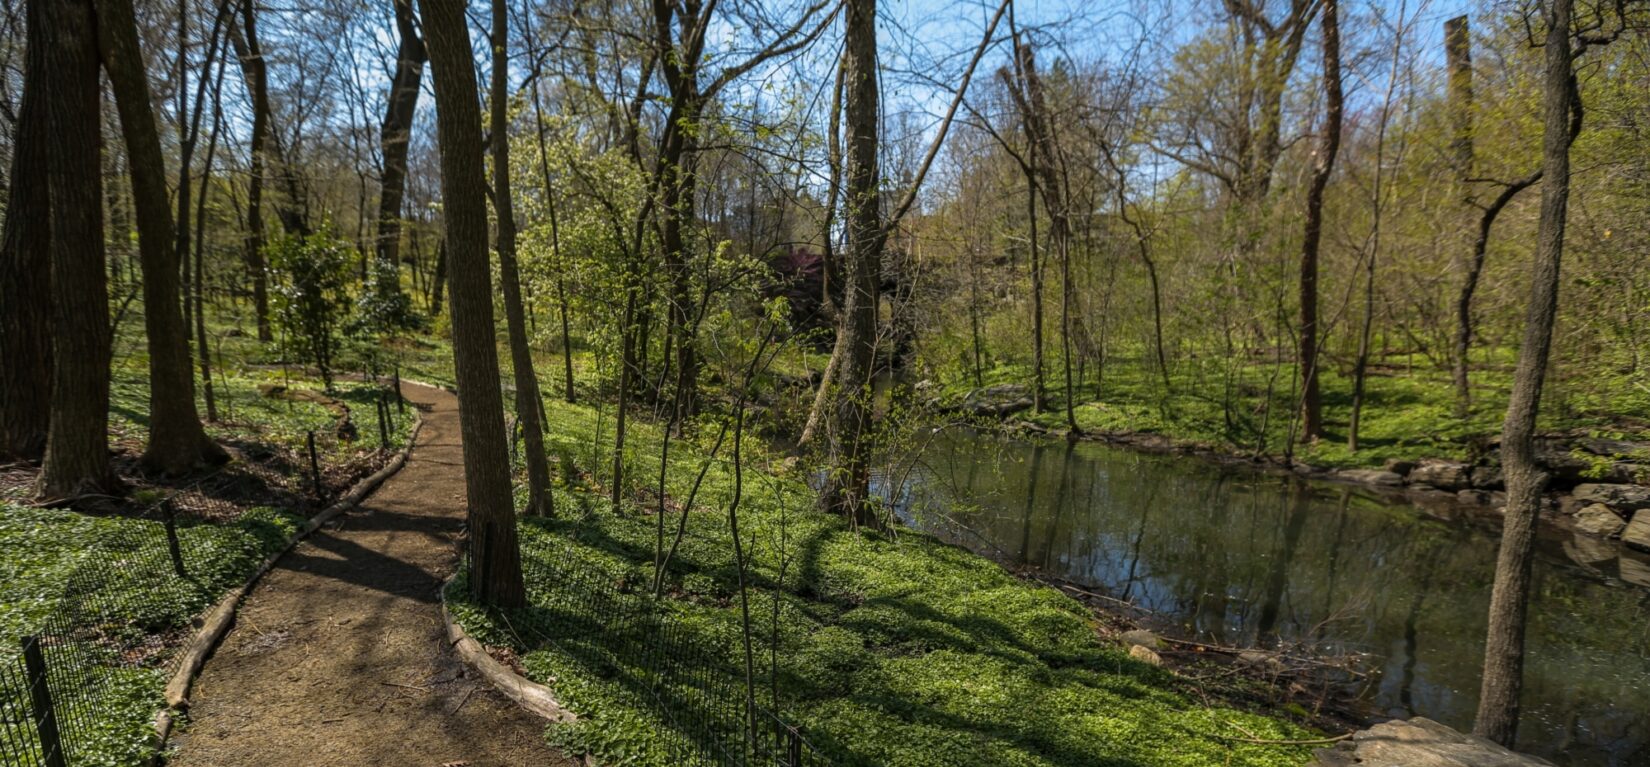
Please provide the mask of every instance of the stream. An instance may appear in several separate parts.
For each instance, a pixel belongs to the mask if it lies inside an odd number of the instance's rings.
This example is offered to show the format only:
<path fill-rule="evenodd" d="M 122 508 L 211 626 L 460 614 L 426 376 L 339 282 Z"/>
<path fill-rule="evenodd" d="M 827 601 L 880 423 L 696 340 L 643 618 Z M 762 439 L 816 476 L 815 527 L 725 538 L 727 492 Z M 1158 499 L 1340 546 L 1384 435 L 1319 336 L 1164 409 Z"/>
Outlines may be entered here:
<path fill-rule="evenodd" d="M 895 508 L 907 524 L 1010 564 L 1032 567 L 1150 611 L 1176 635 L 1223 645 L 1275 647 L 1284 644 L 1330 655 L 1364 654 L 1367 676 L 1348 689 L 1377 713 L 1390 717 L 1425 716 L 1468 732 L 1477 703 L 1487 608 L 1499 538 L 1499 519 L 1494 513 L 1445 505 L 1423 507 L 1347 485 L 1307 482 L 1184 456 L 1146 454 L 1088 442 L 1033 442 L 953 429 L 934 435 L 907 472 L 878 477 L 885 498 L 898 489 Z M 1650 766 L 1650 558 L 1624 551 L 1616 542 L 1546 530 L 1537 543 L 1518 749 L 1567 765 Z"/>

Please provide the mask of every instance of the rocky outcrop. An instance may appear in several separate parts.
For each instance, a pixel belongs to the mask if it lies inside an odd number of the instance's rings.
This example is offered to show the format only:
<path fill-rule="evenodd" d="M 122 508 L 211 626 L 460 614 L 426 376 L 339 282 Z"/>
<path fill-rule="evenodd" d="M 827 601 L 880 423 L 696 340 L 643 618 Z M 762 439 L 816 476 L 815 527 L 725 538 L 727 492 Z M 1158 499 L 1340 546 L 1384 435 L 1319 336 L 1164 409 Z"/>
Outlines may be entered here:
<path fill-rule="evenodd" d="M 1425 461 L 1413 469 L 1406 477 L 1411 484 L 1422 484 L 1452 492 L 1472 488 L 1470 468 L 1467 464 L 1444 461 Z"/>
<path fill-rule="evenodd" d="M 970 391 L 956 409 L 972 415 L 986 417 L 1001 417 L 1029 409 L 1034 405 L 1029 387 L 1019 384 L 1000 384 Z"/>
<path fill-rule="evenodd" d="M 1396 472 L 1390 471 L 1359 469 L 1347 469 L 1336 472 L 1336 476 L 1350 481 L 1378 486 L 1393 487 L 1404 485 L 1404 477 Z"/>
<path fill-rule="evenodd" d="M 1643 551 L 1650 551 L 1650 510 L 1640 510 L 1635 513 L 1631 521 L 1622 532 L 1622 541 L 1626 546 Z"/>
<path fill-rule="evenodd" d="M 1576 486 L 1572 492 L 1572 496 L 1582 502 L 1592 504 L 1603 504 L 1617 510 L 1632 511 L 1650 508 L 1650 487 L 1640 485 L 1589 483 Z"/>
<path fill-rule="evenodd" d="M 1620 533 L 1626 526 L 1626 522 L 1609 507 L 1603 504 L 1595 503 L 1582 509 L 1575 514 L 1574 521 L 1578 531 L 1592 535 L 1607 537 Z"/>
<path fill-rule="evenodd" d="M 1464 734 L 1431 720 L 1418 717 L 1413 719 L 1383 723 L 1357 733 L 1350 739 L 1339 743 L 1333 748 L 1319 751 L 1313 765 L 1320 767 L 1471 767 L 1551 767 L 1551 763 L 1535 757 L 1513 752 L 1489 740 Z"/>

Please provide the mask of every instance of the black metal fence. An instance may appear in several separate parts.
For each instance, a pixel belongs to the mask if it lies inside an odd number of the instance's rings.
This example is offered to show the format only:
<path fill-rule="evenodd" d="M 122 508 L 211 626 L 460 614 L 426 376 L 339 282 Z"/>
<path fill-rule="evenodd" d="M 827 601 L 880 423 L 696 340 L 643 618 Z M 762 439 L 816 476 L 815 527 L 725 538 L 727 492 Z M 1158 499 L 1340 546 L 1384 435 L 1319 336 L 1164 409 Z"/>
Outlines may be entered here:
<path fill-rule="evenodd" d="M 19 637 L 0 630 L 0 767 L 69 767 L 84 762 L 148 763 L 152 746 L 130 742 L 132 732 L 143 732 L 163 703 L 158 693 L 181 659 L 176 651 L 192 633 L 191 619 L 249 576 L 267 554 L 282 545 L 289 531 L 270 515 L 246 515 L 248 506 L 291 509 L 316 508 L 330 500 L 315 431 L 310 431 L 303 452 L 236 464 L 236 472 L 184 488 L 136 489 L 131 495 L 147 502 L 128 503 L 102 527 L 63 580 L 38 585 L 47 605 Z M 396 386 L 382 386 L 370 399 L 376 410 L 377 441 L 362 440 L 362 446 L 391 450 L 406 414 Z"/>
<path fill-rule="evenodd" d="M 661 764 L 697 767 L 822 767 L 829 764 L 799 730 L 774 712 L 780 697 L 776 682 L 758 669 L 759 679 L 747 680 L 739 634 L 707 638 L 704 626 L 690 626 L 684 614 L 672 609 L 670 597 L 655 599 L 646 587 L 580 558 L 570 547 L 550 556 L 526 556 L 524 570 L 532 607 L 510 626 L 523 648 L 552 648 L 583 668 L 613 682 L 651 707 L 667 725 L 656 732 L 666 753 Z M 764 646 L 754 652 L 763 659 L 768 651 Z"/>

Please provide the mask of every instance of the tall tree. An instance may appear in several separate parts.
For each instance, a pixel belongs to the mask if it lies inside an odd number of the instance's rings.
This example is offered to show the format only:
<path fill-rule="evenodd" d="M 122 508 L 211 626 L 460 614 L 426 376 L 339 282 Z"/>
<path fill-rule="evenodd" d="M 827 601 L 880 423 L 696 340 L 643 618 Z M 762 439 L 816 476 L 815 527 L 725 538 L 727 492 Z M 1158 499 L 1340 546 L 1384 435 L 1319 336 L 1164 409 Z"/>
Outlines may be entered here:
<path fill-rule="evenodd" d="M 465 17 L 465 0 L 419 0 L 435 91 L 442 192 L 446 221 L 454 362 L 461 396 L 459 401 L 468 506 L 470 585 L 476 600 L 505 609 L 526 605 L 509 471 L 508 446 L 504 425 L 488 260 L 488 231 L 482 151 L 483 145 L 475 69 Z"/>
<path fill-rule="evenodd" d="M 96 0 L 99 34 L 105 68 L 115 95 L 129 166 L 144 275 L 145 322 L 149 351 L 150 401 L 149 441 L 142 459 L 147 467 L 174 475 L 205 463 L 221 463 L 228 455 L 206 435 L 196 410 L 188 344 L 188 329 L 183 320 L 179 279 L 181 259 L 188 246 L 187 238 L 175 241 L 166 180 L 166 172 L 131 0 Z M 188 188 L 180 185 L 180 209 L 187 210 Z"/>
<path fill-rule="evenodd" d="M 375 287 L 382 296 L 400 295 L 401 290 L 399 277 L 401 222 L 405 191 L 412 124 L 419 95 L 423 67 L 427 57 L 424 42 L 418 35 L 410 0 L 393 0 L 398 40 L 395 70 L 386 104 L 380 135 L 383 166 L 377 222 Z"/>
<path fill-rule="evenodd" d="M 1300 323 L 1299 334 L 1299 359 L 1302 388 L 1301 399 L 1301 438 L 1305 441 L 1317 440 L 1322 434 L 1322 409 L 1318 365 L 1320 347 L 1318 307 L 1318 277 L 1325 191 L 1339 150 L 1343 107 L 1340 60 L 1337 0 L 1323 0 L 1323 80 L 1326 96 L 1324 125 L 1307 197 L 1299 281 Z"/>
<path fill-rule="evenodd" d="M 268 277 L 264 254 L 265 235 L 262 203 L 264 194 L 266 173 L 269 166 L 268 151 L 270 129 L 267 64 L 263 56 L 258 35 L 255 0 L 242 0 L 241 11 L 243 30 L 232 30 L 231 37 L 241 64 L 252 108 L 252 118 L 249 142 L 250 168 L 247 192 L 245 261 L 252 280 L 255 319 L 258 339 L 266 343 L 273 339 L 269 316 Z"/>
<path fill-rule="evenodd" d="M 107 432 L 112 331 L 110 326 L 104 250 L 101 163 L 101 97 L 98 70 L 97 26 L 91 0 L 55 0 L 39 4 L 43 79 L 51 84 L 44 102 L 47 143 L 44 181 L 48 190 L 51 255 L 53 373 L 48 436 L 42 471 L 36 490 L 40 498 L 51 501 L 116 491 L 117 483 L 110 469 Z"/>
<path fill-rule="evenodd" d="M 834 354 L 839 365 L 825 422 L 827 475 L 820 496 L 821 508 L 867 526 L 880 524 L 868 508 L 871 426 L 870 382 L 875 359 L 882 249 L 885 241 L 880 196 L 881 179 L 878 158 L 880 117 L 876 30 L 876 0 L 845 0 L 844 99 L 845 145 L 844 219 L 847 231 L 844 300 Z"/>
<path fill-rule="evenodd" d="M 0 392 L 0 455 L 30 460 L 40 459 L 45 449 L 52 388 L 51 261 L 48 188 L 45 182 L 49 137 L 45 104 L 54 85 L 48 79 L 41 2 L 28 2 L 25 8 L 26 57 L 22 98 L 13 145 L 12 182 L 0 244 Z"/>
<path fill-rule="evenodd" d="M 1547 27 L 1544 46 L 1543 107 L 1543 175 L 1537 244 L 1531 266 L 1530 293 L 1521 345 L 1501 441 L 1501 459 L 1508 495 L 1491 599 L 1480 700 L 1473 733 L 1510 747 L 1515 740 L 1520 710 L 1525 633 L 1535 528 L 1547 477 L 1535 453 L 1534 435 L 1549 358 L 1557 308 L 1570 182 L 1570 126 L 1572 110 L 1578 98 L 1573 67 L 1571 28 L 1574 0 L 1553 0 L 1543 11 Z"/>
<path fill-rule="evenodd" d="M 490 95 L 491 146 L 493 165 L 493 198 L 496 214 L 496 243 L 500 267 L 500 281 L 504 298 L 515 388 L 516 416 L 523 431 L 529 486 L 529 497 L 524 513 L 531 515 L 550 515 L 554 510 L 547 453 L 544 442 L 540 391 L 528 339 L 516 250 L 516 229 L 510 179 L 509 140 L 509 111 L 508 0 L 492 0 L 492 28 L 493 62 Z"/>

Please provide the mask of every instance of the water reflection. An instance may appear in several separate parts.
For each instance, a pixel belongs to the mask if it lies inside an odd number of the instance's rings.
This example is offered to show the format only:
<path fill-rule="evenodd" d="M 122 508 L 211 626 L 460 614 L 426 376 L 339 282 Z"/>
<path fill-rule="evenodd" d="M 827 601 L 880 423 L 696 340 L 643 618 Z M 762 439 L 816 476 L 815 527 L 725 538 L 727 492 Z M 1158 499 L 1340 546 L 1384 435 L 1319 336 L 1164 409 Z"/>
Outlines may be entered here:
<path fill-rule="evenodd" d="M 1496 522 L 1476 513 L 1393 504 L 1348 487 L 1312 484 L 1213 465 L 1197 459 L 1139 454 L 1090 443 L 1028 443 L 956 432 L 934 440 L 897 496 L 906 522 L 987 554 L 1039 568 L 1132 602 L 1182 624 L 1186 630 L 1221 644 L 1307 643 L 1329 653 L 1365 652 L 1375 659 L 1363 695 L 1390 716 L 1424 715 L 1466 729 L 1476 706 L 1486 613 L 1498 538 Z M 1650 588 L 1650 562 L 1597 539 L 1542 537 L 1534 570 L 1520 748 L 1575 765 L 1650 765 Z"/>

